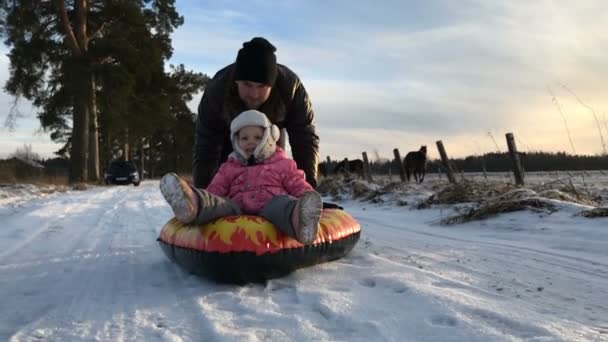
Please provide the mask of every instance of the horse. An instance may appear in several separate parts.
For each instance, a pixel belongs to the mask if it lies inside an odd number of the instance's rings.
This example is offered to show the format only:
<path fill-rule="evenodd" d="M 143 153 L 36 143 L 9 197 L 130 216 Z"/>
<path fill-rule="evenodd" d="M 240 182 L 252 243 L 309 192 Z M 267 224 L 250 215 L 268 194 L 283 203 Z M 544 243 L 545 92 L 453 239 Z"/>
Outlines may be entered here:
<path fill-rule="evenodd" d="M 353 173 L 358 174 L 360 178 L 364 178 L 364 165 L 362 160 L 358 159 L 348 160 L 348 168 L 347 168 L 344 160 L 339 162 L 334 169 L 334 174 L 338 175 L 340 173 L 346 174 L 349 173 Z"/>
<path fill-rule="evenodd" d="M 425 145 L 422 145 L 419 151 L 408 152 L 404 159 L 403 163 L 405 169 L 408 183 L 410 180 L 410 174 L 413 174 L 415 179 L 417 183 L 422 183 L 425 176 L 427 156 L 427 149 Z"/>

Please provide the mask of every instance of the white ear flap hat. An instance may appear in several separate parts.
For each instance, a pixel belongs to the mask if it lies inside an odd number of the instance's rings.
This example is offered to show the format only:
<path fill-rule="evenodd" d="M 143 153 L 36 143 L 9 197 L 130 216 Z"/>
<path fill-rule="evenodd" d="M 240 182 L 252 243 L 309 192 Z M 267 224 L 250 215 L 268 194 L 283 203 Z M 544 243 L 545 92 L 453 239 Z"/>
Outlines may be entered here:
<path fill-rule="evenodd" d="M 273 155 L 276 150 L 276 143 L 280 136 L 280 131 L 278 127 L 270 122 L 264 113 L 256 110 L 247 110 L 238 115 L 231 123 L 230 128 L 230 136 L 233 148 L 238 159 L 246 164 L 249 162 L 246 157 L 245 153 L 238 147 L 238 138 L 237 134 L 240 129 L 247 126 L 258 126 L 264 128 L 264 133 L 261 141 L 254 151 L 252 156 L 255 163 L 259 163 Z"/>

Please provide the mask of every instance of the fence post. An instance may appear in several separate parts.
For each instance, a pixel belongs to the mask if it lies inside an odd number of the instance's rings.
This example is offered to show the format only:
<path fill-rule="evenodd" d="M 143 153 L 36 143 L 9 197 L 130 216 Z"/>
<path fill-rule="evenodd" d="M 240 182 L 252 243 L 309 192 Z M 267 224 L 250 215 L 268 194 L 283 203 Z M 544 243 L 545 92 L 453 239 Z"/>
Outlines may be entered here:
<path fill-rule="evenodd" d="M 397 163 L 400 175 L 401 181 L 404 182 L 406 181 L 405 172 L 403 165 L 403 162 L 400 156 L 399 150 L 396 147 L 393 152 L 394 152 L 394 155 L 396 163 Z"/>
<path fill-rule="evenodd" d="M 444 148 L 443 144 L 441 140 L 440 140 L 436 142 L 436 143 L 439 153 L 441 157 L 442 163 L 446 171 L 447 176 L 450 183 L 454 184 L 456 181 L 448 159 L 447 154 Z"/>
<path fill-rule="evenodd" d="M 513 133 L 507 133 L 506 136 L 507 143 L 511 159 L 513 163 L 513 170 L 515 181 L 517 185 L 524 185 L 524 177 L 522 168 L 518 152 L 516 146 Z"/>
<path fill-rule="evenodd" d="M 373 181 L 371 171 L 370 165 L 368 159 L 366 151 L 362 152 L 362 156 L 364 165 L 364 175 L 368 182 L 372 182 Z"/>

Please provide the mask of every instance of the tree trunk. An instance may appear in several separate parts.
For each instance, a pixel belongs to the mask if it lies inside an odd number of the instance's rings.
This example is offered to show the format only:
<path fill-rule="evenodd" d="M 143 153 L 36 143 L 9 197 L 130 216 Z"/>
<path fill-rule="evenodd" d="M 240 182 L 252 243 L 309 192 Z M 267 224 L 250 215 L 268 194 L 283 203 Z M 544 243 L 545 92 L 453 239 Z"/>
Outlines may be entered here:
<path fill-rule="evenodd" d="M 147 173 L 148 171 L 147 177 L 152 178 L 156 177 L 155 170 L 156 166 L 155 159 L 155 151 L 154 147 L 155 145 L 154 141 L 153 136 L 151 136 L 147 138 L 148 146 L 147 152 L 148 158 L 147 169 L 148 167 Z"/>
<path fill-rule="evenodd" d="M 140 143 L 139 153 L 140 163 L 139 171 L 140 173 L 140 180 L 142 180 L 144 179 L 145 163 L 145 154 L 144 150 L 145 140 L 144 138 L 141 138 Z"/>
<path fill-rule="evenodd" d="M 96 99 L 96 93 L 95 95 L 96 87 L 95 78 L 94 74 L 91 74 L 89 92 L 88 96 L 89 100 L 88 112 L 89 116 L 89 145 L 88 168 L 88 177 L 90 181 L 99 181 L 100 177 L 99 141 Z"/>
<path fill-rule="evenodd" d="M 72 86 L 74 106 L 73 109 L 72 146 L 70 156 L 71 156 L 69 181 L 72 183 L 86 181 L 88 178 L 87 166 L 88 154 L 88 125 L 88 100 L 86 95 L 87 91 L 82 91 L 87 88 L 88 80 L 88 76 L 80 59 L 78 59 L 73 74 L 73 82 Z"/>
<path fill-rule="evenodd" d="M 126 161 L 130 160 L 130 154 L 129 139 L 129 135 L 128 128 L 126 128 L 124 133 L 123 150 L 123 159 Z"/>
<path fill-rule="evenodd" d="M 75 98 L 73 118 L 72 139 L 70 170 L 70 174 L 69 179 L 71 183 L 86 181 L 88 175 L 86 162 L 88 157 L 88 132 L 85 128 L 87 125 L 88 114 L 85 106 L 81 103 L 83 99 Z"/>
<path fill-rule="evenodd" d="M 99 138 L 99 154 L 100 176 L 109 164 L 110 157 L 111 153 L 110 148 L 110 144 L 108 143 L 109 137 L 109 133 L 107 129 L 103 123 L 103 119 L 98 116 L 98 122 L 102 122 L 101 126 L 98 126 Z"/>
<path fill-rule="evenodd" d="M 88 114 L 89 110 L 90 67 L 90 63 L 87 57 L 88 47 L 87 26 L 88 0 L 74 0 L 74 22 L 72 23 L 65 4 L 65 0 L 57 0 L 56 4 L 65 32 L 65 43 L 69 49 L 73 58 L 66 67 L 71 71 L 71 89 L 74 103 L 73 112 L 72 143 L 69 181 L 73 183 L 88 180 L 88 167 L 89 142 L 88 138 L 89 128 Z"/>

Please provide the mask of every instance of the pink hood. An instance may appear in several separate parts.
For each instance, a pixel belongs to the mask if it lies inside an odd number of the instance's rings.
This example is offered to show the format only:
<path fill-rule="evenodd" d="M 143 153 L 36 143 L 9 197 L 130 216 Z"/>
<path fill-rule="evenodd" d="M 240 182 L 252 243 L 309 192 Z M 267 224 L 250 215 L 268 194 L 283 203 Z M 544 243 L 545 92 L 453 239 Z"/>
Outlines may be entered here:
<path fill-rule="evenodd" d="M 298 169 L 294 160 L 288 158 L 283 148 L 277 147 L 276 152 L 260 164 L 249 166 L 242 165 L 232 154 L 226 162 L 222 164 L 206 190 L 216 195 L 229 198 L 236 202 L 245 214 L 258 214 L 261 210 L 274 196 L 287 194 L 296 197 L 301 197 L 303 193 L 314 189 L 306 182 L 304 172 Z"/>

